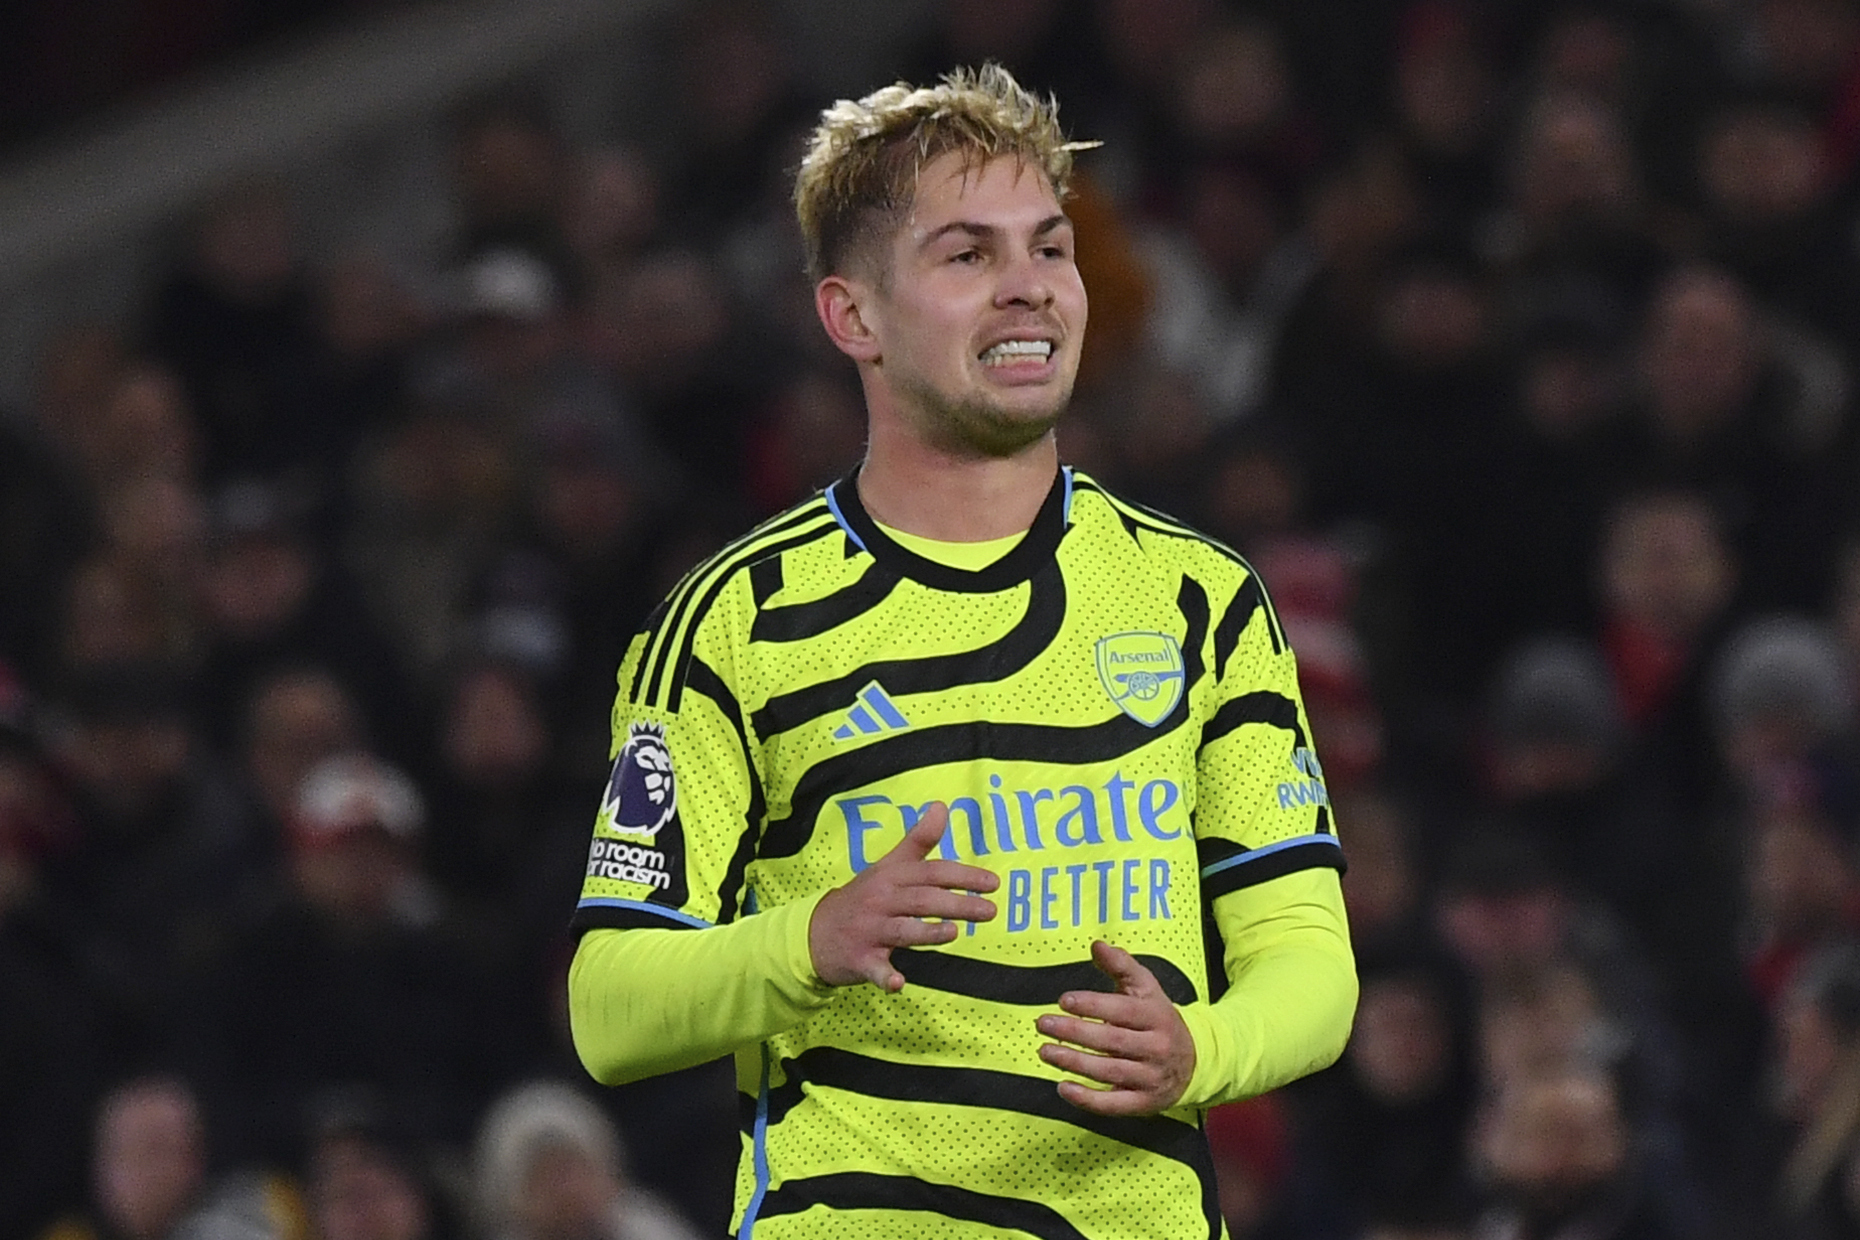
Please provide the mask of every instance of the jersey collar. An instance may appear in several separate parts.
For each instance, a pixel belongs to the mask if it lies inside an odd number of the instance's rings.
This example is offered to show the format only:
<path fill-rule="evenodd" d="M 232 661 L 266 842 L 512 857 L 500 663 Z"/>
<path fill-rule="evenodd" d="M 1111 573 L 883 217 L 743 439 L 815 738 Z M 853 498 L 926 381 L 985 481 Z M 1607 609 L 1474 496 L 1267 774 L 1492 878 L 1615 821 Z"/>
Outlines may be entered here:
<path fill-rule="evenodd" d="M 889 538 L 862 506 L 856 485 L 857 469 L 830 485 L 825 492 L 826 502 L 851 542 L 874 557 L 880 565 L 934 589 L 958 592 L 989 593 L 1011 588 L 1031 578 L 1040 568 L 1051 561 L 1068 527 L 1072 480 L 1072 469 L 1062 466 L 1025 537 L 1002 557 L 980 570 L 964 570 L 923 557 Z"/>

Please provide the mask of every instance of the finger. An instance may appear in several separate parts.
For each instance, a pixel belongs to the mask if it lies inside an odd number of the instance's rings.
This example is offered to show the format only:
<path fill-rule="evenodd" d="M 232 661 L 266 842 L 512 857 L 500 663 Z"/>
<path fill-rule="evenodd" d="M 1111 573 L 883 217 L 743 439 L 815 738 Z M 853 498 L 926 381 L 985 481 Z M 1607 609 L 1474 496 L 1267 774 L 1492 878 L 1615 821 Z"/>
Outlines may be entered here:
<path fill-rule="evenodd" d="M 884 993 L 896 993 L 904 986 L 905 980 L 890 962 L 888 955 L 877 959 L 873 965 L 864 971 L 865 978 Z"/>
<path fill-rule="evenodd" d="M 914 916 L 894 916 L 884 923 L 881 941 L 885 947 L 910 947 L 943 944 L 954 940 L 960 931 L 953 921 L 926 921 Z"/>
<path fill-rule="evenodd" d="M 911 883 L 974 892 L 993 892 L 999 888 L 1000 877 L 992 872 L 975 866 L 944 860 L 926 860 L 913 867 L 904 880 Z"/>
<path fill-rule="evenodd" d="M 1143 994 L 1160 989 L 1152 972 L 1126 950 L 1102 940 L 1095 940 L 1092 945 L 1092 961 L 1095 966 L 1114 980 L 1120 992 L 1127 994 Z"/>
<path fill-rule="evenodd" d="M 1156 1114 L 1167 1108 L 1154 1092 L 1111 1088 L 1096 1088 L 1074 1081 L 1062 1081 L 1057 1088 L 1061 1097 L 1079 1109 L 1106 1116 L 1132 1116 Z"/>
<path fill-rule="evenodd" d="M 1035 1022 L 1039 1032 L 1058 1041 L 1100 1053 L 1110 1054 L 1125 1058 L 1147 1060 L 1156 1057 L 1160 1049 L 1154 1036 L 1147 1032 L 1113 1024 L 1048 1015 Z"/>
<path fill-rule="evenodd" d="M 1140 997 L 1124 993 L 1108 993 L 1092 991 L 1070 991 L 1060 997 L 1059 1006 L 1070 1015 L 1096 1021 L 1101 1021 L 1134 1030 L 1153 1030 L 1162 1023 L 1163 1014 L 1150 996 Z"/>
<path fill-rule="evenodd" d="M 948 812 L 946 805 L 940 802 L 933 802 L 926 809 L 924 814 L 906 833 L 903 839 L 874 864 L 879 865 L 901 861 L 921 861 L 936 847 L 947 826 Z"/>
<path fill-rule="evenodd" d="M 1041 1060 L 1068 1073 L 1115 1088 L 1142 1089 L 1153 1087 L 1161 1077 L 1152 1066 L 1115 1056 L 1099 1055 L 1055 1044 L 1044 1044 L 1039 1051 Z"/>
<path fill-rule="evenodd" d="M 895 915 L 942 918 L 976 922 L 993 920 L 997 913 L 996 905 L 987 899 L 937 888 L 913 888 L 896 890 L 887 902 L 886 911 Z"/>

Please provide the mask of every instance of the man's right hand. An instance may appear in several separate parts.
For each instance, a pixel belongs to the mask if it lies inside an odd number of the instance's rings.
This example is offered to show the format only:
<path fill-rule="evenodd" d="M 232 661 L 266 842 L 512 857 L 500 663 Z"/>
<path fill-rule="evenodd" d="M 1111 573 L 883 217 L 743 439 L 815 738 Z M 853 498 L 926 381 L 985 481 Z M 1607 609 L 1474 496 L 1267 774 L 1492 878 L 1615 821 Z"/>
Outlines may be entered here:
<path fill-rule="evenodd" d="M 846 986 L 868 981 L 889 994 L 901 989 L 905 980 L 890 961 L 891 949 L 948 943 L 958 936 L 956 921 L 990 921 L 997 913 L 993 902 L 971 893 L 993 892 L 1000 886 L 998 876 L 984 869 L 947 860 L 927 860 L 947 828 L 948 812 L 944 803 L 934 803 L 896 846 L 844 885 L 828 892 L 816 906 L 809 925 L 809 948 L 816 973 L 827 985 Z"/>

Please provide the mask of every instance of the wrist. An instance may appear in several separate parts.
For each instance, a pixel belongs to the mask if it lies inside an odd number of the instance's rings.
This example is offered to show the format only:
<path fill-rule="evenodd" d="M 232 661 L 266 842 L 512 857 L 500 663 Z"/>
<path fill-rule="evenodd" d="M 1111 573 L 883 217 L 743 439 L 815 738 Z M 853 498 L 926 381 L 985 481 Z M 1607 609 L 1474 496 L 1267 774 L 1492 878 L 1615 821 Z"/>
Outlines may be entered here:
<path fill-rule="evenodd" d="M 833 893 L 829 890 L 811 895 L 796 902 L 794 919 L 789 928 L 787 950 L 790 966 L 798 977 L 811 989 L 823 994 L 832 990 L 833 986 L 822 975 L 815 937 L 816 927 L 819 921 L 821 904 Z"/>
<path fill-rule="evenodd" d="M 1227 1030 L 1216 1020 L 1209 1004 L 1197 1002 L 1177 1007 L 1193 1047 L 1193 1067 L 1181 1096 L 1175 1104 L 1179 1106 L 1206 1107 L 1222 1100 L 1225 1073 L 1219 1068 L 1224 1059 L 1221 1043 Z"/>

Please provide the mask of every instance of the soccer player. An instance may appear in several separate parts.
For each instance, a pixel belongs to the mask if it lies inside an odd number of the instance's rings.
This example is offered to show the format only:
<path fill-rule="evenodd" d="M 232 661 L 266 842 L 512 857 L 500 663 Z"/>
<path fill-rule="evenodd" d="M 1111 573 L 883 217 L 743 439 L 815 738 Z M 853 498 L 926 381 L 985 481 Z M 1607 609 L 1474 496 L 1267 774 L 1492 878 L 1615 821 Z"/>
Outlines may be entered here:
<path fill-rule="evenodd" d="M 1170 519 L 1124 502 L 1059 462 L 1053 433 L 1078 367 L 1087 309 L 1063 202 L 1072 156 L 1053 109 L 992 65 L 919 90 L 900 84 L 824 111 L 798 175 L 795 198 L 824 330 L 857 367 L 869 411 L 869 451 L 857 472 L 750 533 L 689 574 L 635 637 L 619 671 L 611 777 L 594 833 L 569 989 L 575 1045 L 593 1077 L 614 1084 L 736 1053 L 745 1129 L 733 1225 L 740 1237 L 1218 1237 L 1223 1230 L 1201 1117 L 1207 1106 L 1270 1089 L 1333 1061 L 1345 1042 L 1357 991 L 1339 889 L 1342 859 L 1283 633 L 1258 579 L 1234 553 Z"/>

